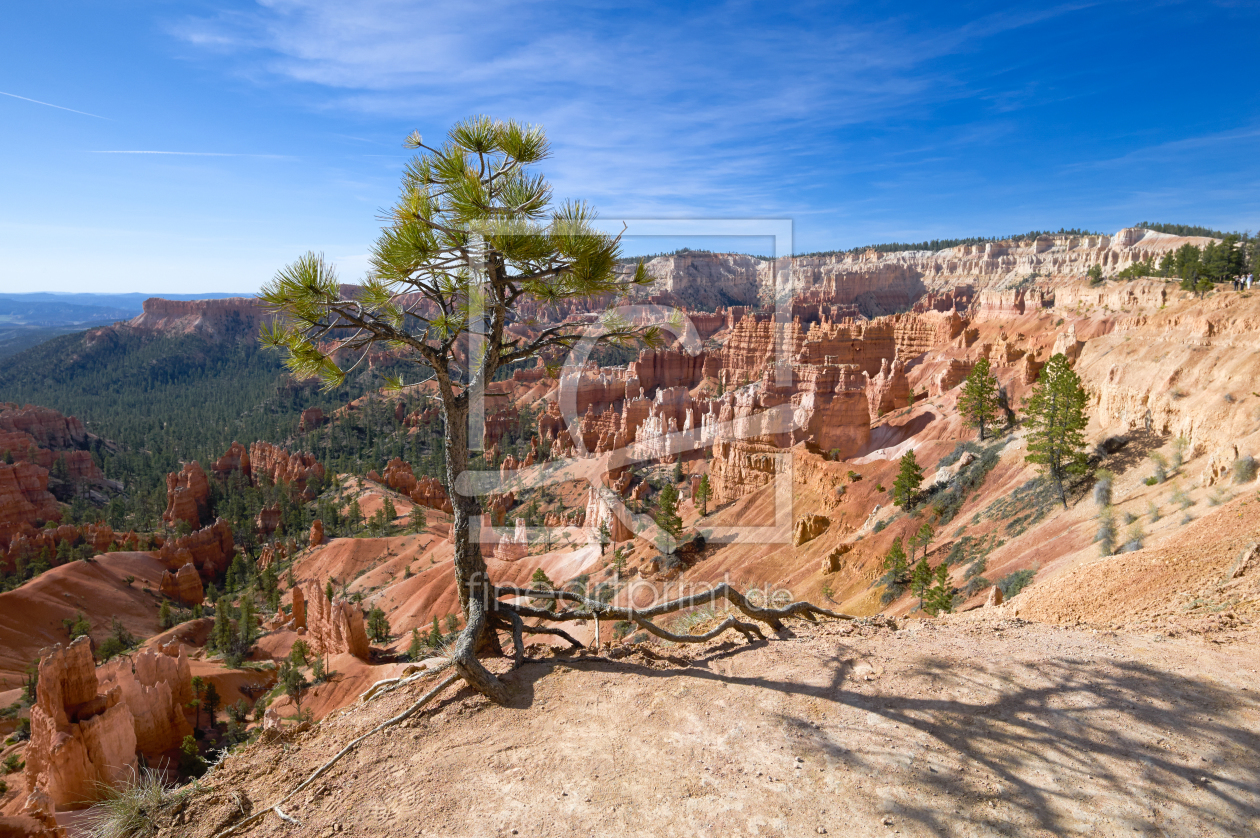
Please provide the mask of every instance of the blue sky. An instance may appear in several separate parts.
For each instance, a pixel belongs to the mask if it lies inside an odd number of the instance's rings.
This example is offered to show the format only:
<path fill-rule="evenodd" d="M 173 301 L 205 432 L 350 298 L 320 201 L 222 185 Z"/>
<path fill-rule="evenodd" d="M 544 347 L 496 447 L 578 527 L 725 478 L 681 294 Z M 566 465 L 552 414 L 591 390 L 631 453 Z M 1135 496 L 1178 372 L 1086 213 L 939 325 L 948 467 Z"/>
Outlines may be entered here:
<path fill-rule="evenodd" d="M 308 248 L 337 260 L 346 279 L 357 279 L 406 155 L 400 140 L 413 129 L 436 141 L 453 121 L 477 112 L 543 124 L 556 151 L 545 167 L 560 197 L 587 198 L 608 218 L 791 218 L 796 252 L 952 236 L 997 235 L 1065 226 L 1109 231 L 1144 219 L 1239 229 L 1260 229 L 1260 10 L 1255 3 L 799 3 L 333 2 L 298 0 L 213 3 L 124 1 L 8 4 L 0 40 L 0 291 L 250 292 Z M 759 250 L 765 239 L 631 238 L 628 253 L 688 246 Z"/>

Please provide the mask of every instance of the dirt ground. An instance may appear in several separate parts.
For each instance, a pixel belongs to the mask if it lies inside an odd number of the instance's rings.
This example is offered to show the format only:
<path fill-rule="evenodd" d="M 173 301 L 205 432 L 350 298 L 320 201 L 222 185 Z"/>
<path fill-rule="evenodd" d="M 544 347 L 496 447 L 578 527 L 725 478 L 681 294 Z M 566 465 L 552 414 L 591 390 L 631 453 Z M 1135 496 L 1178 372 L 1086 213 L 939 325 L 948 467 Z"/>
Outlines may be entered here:
<path fill-rule="evenodd" d="M 254 836 L 800 836 L 805 834 L 939 836 L 1187 836 L 1260 835 L 1260 646 L 1254 633 L 1222 645 L 1191 637 L 1123 634 L 1011 620 L 991 609 L 937 620 L 809 624 L 792 622 L 793 635 L 751 645 L 716 641 L 700 647 L 624 647 L 603 657 L 553 657 L 548 654 L 507 676 L 517 696 L 511 707 L 498 707 L 457 686 L 403 726 L 376 735 L 284 808 L 302 825 L 287 825 L 272 814 L 244 834 Z M 428 687 L 419 684 L 335 713 L 310 732 L 249 745 L 212 772 L 184 810 L 161 829 L 162 836 L 210 836 L 246 813 L 275 801 L 355 736 L 408 705 Z"/>

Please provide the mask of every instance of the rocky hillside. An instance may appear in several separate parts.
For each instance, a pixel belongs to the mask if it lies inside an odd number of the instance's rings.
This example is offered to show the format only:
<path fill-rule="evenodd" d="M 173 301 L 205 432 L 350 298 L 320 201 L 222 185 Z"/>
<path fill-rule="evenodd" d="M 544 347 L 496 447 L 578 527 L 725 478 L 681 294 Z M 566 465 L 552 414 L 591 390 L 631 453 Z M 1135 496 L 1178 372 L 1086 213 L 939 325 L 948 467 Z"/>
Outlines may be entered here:
<path fill-rule="evenodd" d="M 1035 239 L 991 242 L 958 246 L 939 251 L 857 252 L 784 258 L 773 261 L 743 255 L 689 252 L 652 259 L 647 266 L 658 280 L 648 293 L 695 308 L 770 303 L 776 296 L 817 295 L 832 304 L 856 306 L 864 315 L 874 316 L 908 309 L 928 292 L 942 293 L 964 284 L 978 291 L 1026 285 L 1033 279 L 1052 285 L 1084 278 L 1089 269 L 1098 265 L 1109 276 L 1135 263 L 1156 259 L 1187 244 L 1201 247 L 1215 239 L 1177 236 L 1138 228 L 1124 228 L 1112 236 L 1040 236 Z"/>

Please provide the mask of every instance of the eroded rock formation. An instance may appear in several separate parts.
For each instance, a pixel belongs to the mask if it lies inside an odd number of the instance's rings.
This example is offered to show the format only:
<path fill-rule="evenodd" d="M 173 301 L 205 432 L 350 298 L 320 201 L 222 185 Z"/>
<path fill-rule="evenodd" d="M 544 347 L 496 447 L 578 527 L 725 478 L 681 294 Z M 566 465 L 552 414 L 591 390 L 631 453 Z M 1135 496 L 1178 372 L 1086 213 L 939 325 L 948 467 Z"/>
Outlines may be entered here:
<path fill-rule="evenodd" d="M 306 490 L 307 482 L 321 480 L 324 475 L 324 467 L 313 455 L 307 452 L 291 453 L 279 447 L 259 440 L 251 445 L 249 451 L 249 460 L 255 481 L 264 475 L 273 483 L 278 484 L 283 483 L 292 485 L 300 491 Z"/>
<path fill-rule="evenodd" d="M 317 654 L 333 655 L 347 653 L 363 660 L 370 659 L 370 650 L 362 612 L 358 606 L 349 600 L 338 598 L 330 601 L 316 585 L 302 587 L 307 641 Z"/>
<path fill-rule="evenodd" d="M 179 568 L 177 572 L 173 573 L 169 570 L 164 571 L 159 586 L 159 593 L 183 605 L 190 606 L 202 603 L 204 599 L 204 590 L 200 576 L 194 564 L 190 561 Z"/>
<path fill-rule="evenodd" d="M 99 797 L 101 787 L 123 783 L 136 765 L 137 740 L 132 713 L 123 701 L 122 688 L 116 685 L 99 695 L 91 638 L 81 637 L 66 647 L 56 646 L 42 654 L 39 670 L 38 701 L 31 711 L 31 740 L 26 752 L 26 777 L 28 789 L 42 791 L 58 808 L 75 808 Z"/>
<path fill-rule="evenodd" d="M 167 508 L 163 515 L 164 522 L 169 526 L 174 526 L 181 521 L 186 522 L 194 531 L 200 527 L 203 516 L 207 514 L 210 494 L 208 479 L 198 462 L 194 461 L 185 464 L 182 469 L 167 476 Z"/>
<path fill-rule="evenodd" d="M 61 514 L 55 498 L 48 491 L 48 470 L 30 463 L 23 462 L 10 465 L 0 464 L 0 545 L 8 545 L 11 539 L 28 528 L 33 528 L 46 522 L 60 520 Z"/>
<path fill-rule="evenodd" d="M 182 537 L 170 539 L 163 543 L 157 555 L 170 569 L 176 570 L 191 562 L 204 579 L 208 580 L 225 571 L 235 553 L 233 532 L 229 524 L 220 517 L 213 524 Z"/>
<path fill-rule="evenodd" d="M 138 751 L 152 762 L 156 762 L 166 753 L 179 747 L 184 737 L 194 732 L 185 715 L 185 708 L 194 697 L 191 682 L 190 666 L 180 643 L 171 643 L 171 654 L 145 649 L 131 657 L 118 659 L 102 669 L 102 689 L 120 688 L 123 702 L 130 712 Z"/>

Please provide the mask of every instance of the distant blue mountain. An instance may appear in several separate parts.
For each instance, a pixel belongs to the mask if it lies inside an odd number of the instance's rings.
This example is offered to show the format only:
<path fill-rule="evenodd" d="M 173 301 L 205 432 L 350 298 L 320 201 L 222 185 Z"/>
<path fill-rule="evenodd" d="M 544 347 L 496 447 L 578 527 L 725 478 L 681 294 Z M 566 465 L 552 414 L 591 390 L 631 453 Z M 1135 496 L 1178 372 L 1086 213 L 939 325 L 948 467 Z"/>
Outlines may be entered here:
<path fill-rule="evenodd" d="M 132 293 L 124 294 L 63 293 L 38 292 L 16 294 L 0 292 L 0 357 L 12 355 L 60 335 L 135 317 L 141 313 L 143 301 L 155 296 L 176 300 L 216 299 L 253 295 L 249 293 L 157 294 Z"/>

